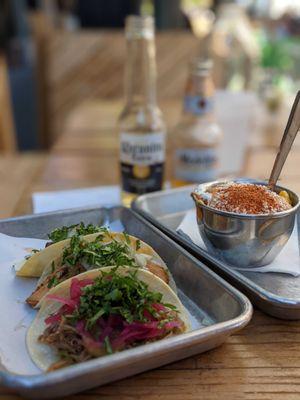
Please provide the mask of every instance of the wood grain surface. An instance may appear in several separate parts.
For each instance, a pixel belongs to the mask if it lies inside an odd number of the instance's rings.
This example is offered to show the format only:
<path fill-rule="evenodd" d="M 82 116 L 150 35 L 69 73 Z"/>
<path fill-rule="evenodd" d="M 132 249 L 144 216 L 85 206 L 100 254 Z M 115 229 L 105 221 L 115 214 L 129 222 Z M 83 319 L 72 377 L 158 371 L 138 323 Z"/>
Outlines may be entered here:
<path fill-rule="evenodd" d="M 70 400 L 85 400 L 100 399 L 123 400 L 139 399 L 156 400 L 241 400 L 298 400 L 300 396 L 300 321 L 282 321 L 265 315 L 256 309 L 251 323 L 241 331 L 229 338 L 224 345 L 208 352 L 167 366 L 66 398 Z M 32 154 L 8 157 L 0 157 L 0 185 L 1 189 L 0 204 L 1 217 L 26 213 L 31 210 L 31 192 L 38 190 L 49 190 L 118 183 L 116 139 L 110 134 L 113 129 L 110 117 L 102 114 L 103 122 L 107 117 L 107 123 L 101 131 L 97 131 L 99 114 L 93 117 L 93 106 L 88 110 L 89 118 L 83 113 L 76 113 L 76 117 L 70 120 L 65 132 L 55 146 L 50 155 Z M 274 147 L 254 147 L 250 149 L 243 174 L 261 178 L 265 177 L 271 167 L 276 151 Z M 300 193 L 300 147 L 295 146 L 282 173 L 282 182 Z M 0 400 L 16 400 L 21 398 L 2 388 L 0 392 Z M 117 108 L 119 103 L 112 103 L 108 110 Z"/>
<path fill-rule="evenodd" d="M 23 197 L 38 178 L 39 174 L 46 162 L 48 156 L 41 154 L 28 153 L 21 155 L 14 155 L 0 156 L 0 218 L 3 218 L 15 215 L 19 203 L 24 204 Z M 30 211 L 31 203 L 30 201 L 26 206 L 28 211 Z"/>
<path fill-rule="evenodd" d="M 49 37 L 45 51 L 45 56 L 49 61 L 47 68 L 47 87 L 49 96 L 50 120 L 53 125 L 54 134 L 57 135 L 61 132 L 67 113 L 84 101 L 99 97 L 107 99 L 115 99 L 123 96 L 126 44 L 123 32 L 116 30 L 83 30 L 76 32 L 67 32 L 55 30 Z M 198 54 L 201 48 L 200 41 L 188 32 L 180 30 L 171 32 L 158 32 L 156 36 L 157 78 L 160 98 L 180 97 L 185 84 L 187 72 L 187 62 L 193 57 Z"/>

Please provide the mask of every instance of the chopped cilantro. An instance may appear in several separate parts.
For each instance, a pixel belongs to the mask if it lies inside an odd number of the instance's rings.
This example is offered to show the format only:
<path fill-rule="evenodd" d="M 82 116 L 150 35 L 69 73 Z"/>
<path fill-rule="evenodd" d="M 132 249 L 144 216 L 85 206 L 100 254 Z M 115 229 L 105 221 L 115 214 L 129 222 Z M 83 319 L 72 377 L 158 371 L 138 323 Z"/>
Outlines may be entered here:
<path fill-rule="evenodd" d="M 157 303 L 161 303 L 162 299 L 162 293 L 150 291 L 147 284 L 136 277 L 137 270 L 131 271 L 125 276 L 118 273 L 118 267 L 114 267 L 111 271 L 107 272 L 102 271 L 101 275 L 95 279 L 94 283 L 82 289 L 83 294 L 81 295 L 79 305 L 72 315 L 66 317 L 74 323 L 77 321 L 86 320 L 86 329 L 92 330 L 99 318 L 107 318 L 111 315 L 119 315 L 125 319 L 129 324 L 135 321 L 145 322 L 147 320 L 144 315 L 145 308 L 153 315 L 158 312 L 153 309 L 152 304 Z M 165 303 L 164 306 L 172 310 L 177 311 L 176 307 Z"/>
<path fill-rule="evenodd" d="M 48 238 L 54 243 L 64 240 L 68 238 L 69 231 L 73 229 L 76 225 L 73 225 L 68 227 L 66 226 L 62 226 L 64 227 L 54 229 L 51 233 L 48 234 Z"/>
<path fill-rule="evenodd" d="M 64 227 L 54 229 L 48 236 L 50 240 L 54 243 L 64 240 L 71 237 L 75 235 L 81 235 L 81 236 L 105 231 L 107 229 L 103 227 L 96 226 L 92 224 L 85 225 L 83 222 L 78 223 L 80 224 L 76 224 L 69 226 L 62 226 Z"/>
<path fill-rule="evenodd" d="M 141 247 L 141 240 L 138 239 L 136 242 L 136 251 L 138 251 Z"/>
<path fill-rule="evenodd" d="M 47 286 L 49 288 L 51 288 L 57 285 L 59 282 L 58 278 L 55 276 L 54 276 L 50 278 L 48 283 Z"/>
<path fill-rule="evenodd" d="M 123 231 L 123 235 L 127 244 L 130 245 L 131 241 L 130 243 L 130 238 L 128 234 L 126 233 L 128 232 Z"/>
<path fill-rule="evenodd" d="M 52 274 L 55 270 L 55 263 L 56 262 L 52 261 L 51 266 L 51 272 Z"/>
<path fill-rule="evenodd" d="M 107 354 L 112 354 L 113 352 L 111 345 L 110 340 L 108 336 L 106 336 L 104 340 L 104 343 Z"/>
<path fill-rule="evenodd" d="M 165 303 L 165 306 L 171 309 L 176 310 L 176 307 L 174 305 L 167 303 Z"/>
<path fill-rule="evenodd" d="M 66 265 L 73 266 L 80 263 L 86 266 L 96 267 L 117 265 L 116 266 L 124 265 L 138 267 L 130 248 L 126 243 L 123 243 L 113 239 L 108 243 L 103 243 L 101 234 L 92 242 L 88 242 L 78 236 L 73 236 L 68 247 L 64 249 L 62 263 Z"/>

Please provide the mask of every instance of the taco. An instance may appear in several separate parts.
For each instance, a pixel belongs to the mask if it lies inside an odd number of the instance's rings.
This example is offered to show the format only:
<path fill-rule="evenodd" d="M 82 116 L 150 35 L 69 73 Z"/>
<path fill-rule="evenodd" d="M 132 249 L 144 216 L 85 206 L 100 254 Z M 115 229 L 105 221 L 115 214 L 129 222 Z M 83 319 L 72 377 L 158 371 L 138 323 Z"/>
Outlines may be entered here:
<path fill-rule="evenodd" d="M 57 254 L 61 251 L 69 244 L 70 240 L 73 236 L 84 236 L 102 233 L 106 228 L 91 224 L 85 225 L 82 221 L 78 224 L 57 228 L 48 234 L 49 241 L 45 244 L 45 249 L 39 250 L 34 249 L 32 253 L 25 257 L 26 258 L 16 265 L 16 275 L 23 277 L 39 277 L 41 276 L 46 265 L 55 258 L 55 254 Z"/>
<path fill-rule="evenodd" d="M 106 229 L 100 233 L 84 236 L 83 237 L 76 235 L 71 238 L 68 243 L 64 242 L 64 247 L 59 249 L 57 253 L 52 254 L 53 258 L 48 260 L 48 264 L 44 266 L 44 270 L 33 293 L 26 300 L 32 307 L 37 306 L 42 297 L 53 287 L 64 281 L 85 271 L 97 268 L 114 265 L 116 266 L 125 265 L 138 268 L 143 268 L 148 270 L 172 286 L 176 292 L 176 286 L 167 267 L 163 261 L 155 251 L 150 246 L 138 239 L 125 233 L 121 233 L 111 232 Z M 47 248 L 39 254 L 47 251 Z M 53 247 L 60 243 L 48 247 Z"/>
<path fill-rule="evenodd" d="M 40 309 L 27 334 L 27 345 L 30 356 L 36 365 L 44 371 L 49 371 L 121 351 L 183 333 L 190 330 L 189 316 L 177 296 L 167 284 L 151 273 L 145 270 L 122 266 L 120 267 L 107 267 L 96 270 L 88 271 L 66 281 L 53 288 L 42 300 Z"/>

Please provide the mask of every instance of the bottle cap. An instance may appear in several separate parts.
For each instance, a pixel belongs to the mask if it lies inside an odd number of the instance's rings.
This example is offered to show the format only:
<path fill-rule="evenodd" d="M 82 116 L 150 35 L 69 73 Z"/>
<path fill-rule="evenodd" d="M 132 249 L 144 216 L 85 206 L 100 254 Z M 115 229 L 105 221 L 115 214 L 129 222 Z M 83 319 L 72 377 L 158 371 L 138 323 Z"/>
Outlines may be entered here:
<path fill-rule="evenodd" d="M 154 36 L 154 20 L 152 16 L 143 16 L 131 15 L 126 17 L 125 24 L 125 34 L 127 39 L 141 39 L 139 38 L 152 39 Z"/>

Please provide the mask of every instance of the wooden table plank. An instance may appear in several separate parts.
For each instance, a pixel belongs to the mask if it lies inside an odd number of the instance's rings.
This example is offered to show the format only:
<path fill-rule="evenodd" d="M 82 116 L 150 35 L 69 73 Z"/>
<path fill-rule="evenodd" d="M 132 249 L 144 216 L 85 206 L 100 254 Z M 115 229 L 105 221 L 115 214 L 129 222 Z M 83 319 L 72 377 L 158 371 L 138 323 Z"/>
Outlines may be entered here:
<path fill-rule="evenodd" d="M 267 316 L 256 310 L 253 319 L 247 328 L 229 338 L 223 346 L 200 355 L 151 371 L 129 378 L 80 394 L 68 397 L 68 400 L 95 399 L 101 397 L 113 400 L 125 399 L 172 400 L 197 400 L 201 398 L 208 400 L 226 399 L 265 400 L 270 399 L 291 400 L 299 398 L 300 392 L 300 324 L 296 321 L 282 321 Z M 11 400 L 20 399 L 20 397 L 6 394 L 5 389 L 0 394 L 0 400 Z"/>
<path fill-rule="evenodd" d="M 45 160 L 44 168 L 39 174 L 38 178 L 33 181 L 22 194 L 20 201 L 16 205 L 14 209 L 14 215 L 20 215 L 27 214 L 32 212 L 31 203 L 31 197 L 33 192 L 71 189 L 76 188 L 89 187 L 114 184 L 118 183 L 117 155 L 113 156 L 109 154 L 105 154 L 93 156 L 85 154 L 74 154 L 54 154 L 47 160 Z"/>
<path fill-rule="evenodd" d="M 13 215 L 20 199 L 36 178 L 44 164 L 46 156 L 38 154 L 29 153 L 29 154 L 10 156 L 0 156 L 0 186 L 1 190 L 0 201 L 0 218 L 5 218 Z"/>

